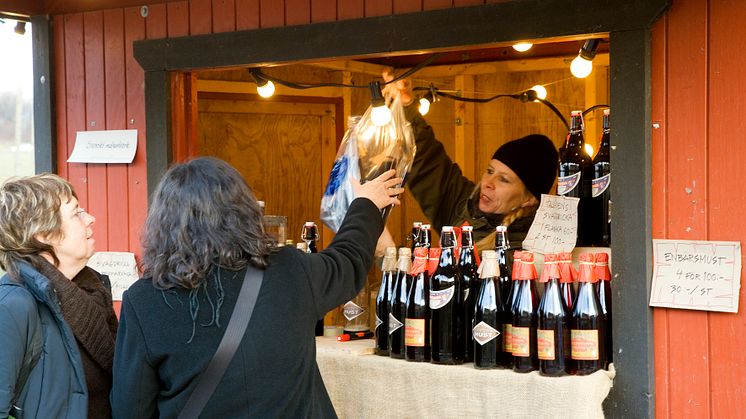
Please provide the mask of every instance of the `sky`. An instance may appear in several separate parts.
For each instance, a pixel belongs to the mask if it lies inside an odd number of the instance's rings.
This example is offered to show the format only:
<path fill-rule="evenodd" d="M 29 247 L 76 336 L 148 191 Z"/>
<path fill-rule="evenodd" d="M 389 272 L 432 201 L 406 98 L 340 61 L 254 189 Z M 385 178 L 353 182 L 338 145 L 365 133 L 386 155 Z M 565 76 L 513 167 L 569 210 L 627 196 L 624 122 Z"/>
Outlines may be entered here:
<path fill-rule="evenodd" d="M 33 92 L 31 24 L 27 23 L 25 35 L 18 35 L 13 31 L 17 22 L 13 20 L 4 20 L 4 23 L 0 23 L 0 67 L 0 91 L 4 92 L 8 91 L 12 92 L 21 89 L 24 98 L 31 99 Z"/>

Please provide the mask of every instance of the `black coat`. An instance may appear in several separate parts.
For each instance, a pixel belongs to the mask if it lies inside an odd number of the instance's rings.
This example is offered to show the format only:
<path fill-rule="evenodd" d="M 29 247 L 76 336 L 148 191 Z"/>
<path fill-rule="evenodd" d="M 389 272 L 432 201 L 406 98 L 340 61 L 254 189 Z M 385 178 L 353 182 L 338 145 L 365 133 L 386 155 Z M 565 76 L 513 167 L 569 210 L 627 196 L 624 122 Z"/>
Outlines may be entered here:
<path fill-rule="evenodd" d="M 501 224 L 503 217 L 498 214 L 485 214 L 478 209 L 479 186 L 464 176 L 459 166 L 449 158 L 442 143 L 437 140 L 432 129 L 418 112 L 416 106 L 405 107 L 406 116 L 412 127 L 416 141 L 417 152 L 410 172 L 407 177 L 407 183 L 412 194 L 431 223 L 434 230 L 440 232 L 443 225 L 460 226 L 466 220 L 473 228 L 473 238 L 476 243 L 495 232 L 495 227 Z M 512 249 L 519 249 L 533 221 L 534 214 L 513 221 L 508 228 L 508 236 Z"/>
<path fill-rule="evenodd" d="M 289 417 L 336 417 L 316 363 L 314 324 L 329 310 L 353 298 L 362 287 L 372 262 L 375 245 L 383 227 L 379 210 L 369 199 L 357 199 L 351 204 L 341 228 L 328 248 L 317 254 L 306 254 L 288 246 L 272 254 L 248 329 L 226 373 L 201 415 L 206 418 Z M 175 418 L 195 387 L 195 379 L 212 357 L 224 332 L 241 286 L 244 271 L 233 272 L 220 269 L 207 281 L 213 303 L 217 302 L 216 283 L 222 284 L 224 299 L 219 317 L 220 326 L 203 326 L 213 321 L 211 306 L 203 291 L 199 292 L 199 308 L 193 339 L 189 342 L 194 324 L 190 315 L 189 290 L 181 289 L 163 292 L 154 288 L 150 278 L 139 279 L 124 295 L 114 363 L 114 384 L 111 397 L 114 418 Z"/>

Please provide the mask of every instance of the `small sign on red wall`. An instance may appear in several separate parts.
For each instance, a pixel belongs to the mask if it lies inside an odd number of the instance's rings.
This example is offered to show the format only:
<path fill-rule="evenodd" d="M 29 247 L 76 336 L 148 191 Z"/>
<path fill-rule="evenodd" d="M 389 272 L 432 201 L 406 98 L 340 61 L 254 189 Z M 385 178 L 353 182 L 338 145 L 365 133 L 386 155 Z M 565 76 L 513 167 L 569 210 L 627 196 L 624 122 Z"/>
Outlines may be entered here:
<path fill-rule="evenodd" d="M 716 311 L 736 313 L 738 311 L 741 267 L 741 242 L 718 241 L 667 240 L 654 239 L 653 244 L 654 265 L 650 301 L 650 306 L 654 306 L 698 310 Z"/>

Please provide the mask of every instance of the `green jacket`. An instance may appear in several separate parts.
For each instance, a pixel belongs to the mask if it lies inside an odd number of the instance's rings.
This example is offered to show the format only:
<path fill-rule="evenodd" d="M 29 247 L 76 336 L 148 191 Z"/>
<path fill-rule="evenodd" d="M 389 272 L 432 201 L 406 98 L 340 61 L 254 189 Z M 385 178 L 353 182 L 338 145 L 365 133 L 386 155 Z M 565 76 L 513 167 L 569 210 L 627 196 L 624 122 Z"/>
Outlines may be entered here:
<path fill-rule="evenodd" d="M 442 143 L 437 140 L 432 129 L 418 112 L 416 106 L 411 105 L 405 108 L 406 117 L 411 124 L 416 141 L 417 152 L 410 172 L 407 176 L 406 182 L 412 194 L 436 231 L 440 232 L 442 227 L 446 225 L 461 226 L 465 221 L 473 226 L 473 237 L 476 243 L 495 232 L 495 227 L 501 224 L 503 216 L 499 214 L 489 214 L 481 212 L 478 207 L 480 193 L 479 185 L 464 176 L 459 166 L 449 158 Z M 512 249 L 520 249 L 523 241 L 533 220 L 533 215 L 515 220 L 508 228 L 508 237 Z"/>

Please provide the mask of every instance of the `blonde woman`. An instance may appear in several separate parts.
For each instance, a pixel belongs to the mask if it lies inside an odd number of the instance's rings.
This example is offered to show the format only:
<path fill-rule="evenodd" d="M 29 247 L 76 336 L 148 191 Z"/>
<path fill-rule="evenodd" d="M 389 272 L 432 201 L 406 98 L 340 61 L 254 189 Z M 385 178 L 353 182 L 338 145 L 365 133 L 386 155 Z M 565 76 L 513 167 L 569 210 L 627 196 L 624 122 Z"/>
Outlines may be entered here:
<path fill-rule="evenodd" d="M 0 417 L 33 418 L 111 418 L 108 396 L 111 386 L 111 376 L 117 321 L 113 310 L 108 278 L 85 266 L 94 252 L 93 225 L 96 219 L 80 207 L 75 192 L 68 182 L 56 175 L 44 174 L 8 180 L 0 186 L 0 267 L 8 272 L 0 280 L 0 409 Z"/>

